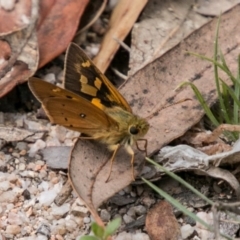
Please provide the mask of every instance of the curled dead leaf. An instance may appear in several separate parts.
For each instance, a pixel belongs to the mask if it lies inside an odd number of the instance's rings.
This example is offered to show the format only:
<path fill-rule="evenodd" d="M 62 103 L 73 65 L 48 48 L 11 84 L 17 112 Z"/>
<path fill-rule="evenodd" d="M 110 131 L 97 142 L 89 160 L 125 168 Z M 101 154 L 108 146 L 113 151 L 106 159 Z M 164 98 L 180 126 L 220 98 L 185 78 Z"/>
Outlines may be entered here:
<path fill-rule="evenodd" d="M 131 157 L 123 148 L 119 150 L 114 161 L 110 178 L 107 183 L 106 180 L 110 170 L 110 160 L 112 153 L 107 150 L 105 146 L 94 141 L 78 140 L 73 148 L 69 163 L 69 178 L 75 190 L 80 198 L 84 201 L 95 218 L 96 222 L 98 220 L 98 216 L 96 210 L 102 203 L 119 191 L 130 184 L 132 181 L 132 170 L 130 161 Z M 135 155 L 135 174 L 137 174 L 143 165 L 144 159 L 143 155 L 138 150 Z"/>

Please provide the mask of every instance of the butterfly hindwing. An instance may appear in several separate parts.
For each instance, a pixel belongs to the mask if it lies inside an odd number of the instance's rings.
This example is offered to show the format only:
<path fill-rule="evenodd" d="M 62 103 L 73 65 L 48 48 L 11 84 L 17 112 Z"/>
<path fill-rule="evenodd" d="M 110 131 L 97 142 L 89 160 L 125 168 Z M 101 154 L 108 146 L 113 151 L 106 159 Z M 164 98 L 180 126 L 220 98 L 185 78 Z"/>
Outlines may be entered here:
<path fill-rule="evenodd" d="M 96 106 L 101 109 L 108 107 L 119 106 L 128 112 L 132 112 L 131 108 L 127 102 L 123 97 L 113 85 L 106 77 L 105 75 L 101 73 L 99 69 L 95 66 L 87 55 L 83 51 L 77 44 L 71 43 L 67 50 L 66 55 L 64 79 L 64 88 L 75 93 L 90 101 Z"/>
<path fill-rule="evenodd" d="M 63 89 L 52 84 L 44 81 L 37 78 L 31 78 L 29 81 L 29 86 L 31 90 L 34 94 L 37 99 L 41 102 L 46 113 L 52 122 L 66 127 L 92 136 L 94 132 L 97 132 L 102 129 L 107 129 L 111 126 L 116 126 L 117 128 L 117 123 L 111 118 L 103 111 L 95 106 L 87 100 L 65 89 Z"/>

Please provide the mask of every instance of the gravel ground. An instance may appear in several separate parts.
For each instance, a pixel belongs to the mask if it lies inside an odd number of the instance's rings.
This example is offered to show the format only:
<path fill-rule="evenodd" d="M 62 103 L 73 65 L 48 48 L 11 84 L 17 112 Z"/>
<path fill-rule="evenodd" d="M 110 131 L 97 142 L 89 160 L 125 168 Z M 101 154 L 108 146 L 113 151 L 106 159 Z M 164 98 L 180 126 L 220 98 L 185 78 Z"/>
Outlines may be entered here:
<path fill-rule="evenodd" d="M 59 197 L 64 185 L 67 181 L 67 175 L 65 170 L 54 170 L 49 168 L 43 158 L 41 151 L 42 149 L 54 146 L 61 147 L 72 146 L 78 134 L 59 126 L 53 126 L 46 120 L 37 120 L 34 113 L 26 114 L 19 114 L 1 113 L 0 117 L 1 121 L 2 135 L 6 140 L 2 139 L 1 143 L 0 162 L 0 233 L 7 239 L 30 240 L 59 239 L 78 239 L 89 232 L 90 225 L 93 220 L 84 204 L 77 198 L 75 193 L 71 191 L 64 197 L 65 201 L 57 205 L 55 199 Z M 129 186 L 114 197 L 111 202 L 99 209 L 100 215 L 104 221 L 108 221 L 114 217 L 121 216 L 123 221 L 121 229 L 116 239 L 118 240 L 125 239 L 141 239 L 145 240 L 149 239 L 148 235 L 141 230 L 144 222 L 141 218 L 146 214 L 147 209 L 156 201 L 147 194 L 144 194 L 144 189 L 142 186 L 134 187 Z M 122 229 L 133 222 L 135 223 L 135 229 L 132 233 L 128 233 Z M 31 132 L 30 137 L 26 137 L 26 131 Z"/>

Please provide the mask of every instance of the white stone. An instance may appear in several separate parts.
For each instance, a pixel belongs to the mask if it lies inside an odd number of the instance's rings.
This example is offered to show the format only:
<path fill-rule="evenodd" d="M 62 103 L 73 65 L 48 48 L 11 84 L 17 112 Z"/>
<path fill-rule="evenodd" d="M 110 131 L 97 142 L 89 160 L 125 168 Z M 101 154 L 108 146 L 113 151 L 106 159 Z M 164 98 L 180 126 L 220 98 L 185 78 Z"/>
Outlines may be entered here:
<path fill-rule="evenodd" d="M 78 226 L 76 222 L 74 220 L 70 219 L 66 221 L 66 228 L 69 232 L 73 232 Z"/>
<path fill-rule="evenodd" d="M 56 80 L 55 74 L 53 73 L 50 73 L 46 74 L 43 78 L 44 80 L 50 83 L 54 84 Z"/>
<path fill-rule="evenodd" d="M 115 239 L 116 240 L 150 240 L 149 236 L 147 234 L 143 233 L 132 233 L 122 232 L 120 233 L 119 233 Z"/>
<path fill-rule="evenodd" d="M 11 189 L 10 191 L 2 192 L 4 193 L 0 194 L 0 203 L 6 202 L 11 203 L 15 201 L 17 197 L 18 194 L 17 193 L 12 191 Z"/>
<path fill-rule="evenodd" d="M 45 191 L 49 190 L 49 182 L 45 181 L 43 181 L 39 184 L 38 189 L 41 191 Z"/>
<path fill-rule="evenodd" d="M 42 131 L 48 131 L 50 127 L 50 125 L 46 124 L 42 125 L 44 124 L 41 122 L 32 121 L 25 118 L 24 119 L 24 123 L 27 127 L 29 130 Z"/>
<path fill-rule="evenodd" d="M 4 181 L 0 182 L 0 192 L 3 191 L 7 191 L 10 187 L 10 182 L 8 181 Z"/>
<path fill-rule="evenodd" d="M 13 10 L 15 4 L 15 0 L 1 0 L 0 3 L 2 8 L 6 10 L 6 11 L 10 11 Z"/>
<path fill-rule="evenodd" d="M 181 235 L 183 239 L 187 239 L 193 234 L 194 230 L 194 229 L 191 225 L 187 224 L 187 225 L 182 226 L 180 230 L 181 231 Z"/>
<path fill-rule="evenodd" d="M 66 203 L 60 206 L 59 207 L 55 205 L 53 207 L 52 205 L 52 210 L 51 214 L 57 218 L 59 218 L 63 216 L 70 211 L 70 204 L 68 203 Z"/>
<path fill-rule="evenodd" d="M 70 139 L 65 139 L 64 144 L 65 146 L 69 146 L 69 147 L 73 146 L 74 142 Z"/>
<path fill-rule="evenodd" d="M 61 145 L 60 141 L 56 138 L 50 137 L 48 137 L 46 141 L 46 147 L 48 147 L 61 146 Z"/>
<path fill-rule="evenodd" d="M 12 225 L 19 225 L 19 226 L 23 224 L 23 222 L 21 218 L 19 212 L 18 214 L 13 212 L 10 212 L 8 215 L 8 222 Z"/>
<path fill-rule="evenodd" d="M 26 165 L 24 163 L 20 163 L 18 168 L 20 172 L 21 171 L 24 171 L 26 169 Z"/>
<path fill-rule="evenodd" d="M 84 217 L 83 220 L 84 223 L 86 224 L 91 222 L 91 218 L 89 217 Z"/>
<path fill-rule="evenodd" d="M 30 170 L 26 171 L 19 172 L 20 176 L 24 177 L 35 178 L 38 176 L 38 173 Z"/>
<path fill-rule="evenodd" d="M 36 154 L 39 149 L 42 149 L 46 147 L 46 144 L 43 140 L 39 139 L 32 145 L 31 146 L 29 152 L 29 156 L 32 157 Z"/>
<path fill-rule="evenodd" d="M 146 213 L 147 211 L 146 207 L 142 205 L 139 205 L 134 207 L 135 211 L 135 213 L 139 216 L 140 216 Z"/>
<path fill-rule="evenodd" d="M 127 224 L 133 222 L 135 219 L 130 216 L 126 214 L 124 214 L 123 219 L 123 221 Z"/>
<path fill-rule="evenodd" d="M 101 219 L 105 222 L 108 222 L 110 220 L 111 216 L 109 212 L 105 209 L 102 209 L 100 213 L 100 215 Z"/>
<path fill-rule="evenodd" d="M 61 126 L 57 125 L 56 126 L 52 126 L 49 135 L 53 137 L 53 138 L 57 138 L 60 142 L 64 142 L 65 138 L 66 138 L 67 130 L 67 129 Z"/>
<path fill-rule="evenodd" d="M 41 192 L 38 198 L 39 202 L 40 205 L 49 206 L 54 200 L 57 195 L 57 193 L 54 189 L 50 189 L 52 190 L 49 190 Z"/>
<path fill-rule="evenodd" d="M 21 227 L 17 225 L 7 225 L 6 229 L 6 233 L 8 234 L 12 234 L 15 235 L 21 232 Z"/>

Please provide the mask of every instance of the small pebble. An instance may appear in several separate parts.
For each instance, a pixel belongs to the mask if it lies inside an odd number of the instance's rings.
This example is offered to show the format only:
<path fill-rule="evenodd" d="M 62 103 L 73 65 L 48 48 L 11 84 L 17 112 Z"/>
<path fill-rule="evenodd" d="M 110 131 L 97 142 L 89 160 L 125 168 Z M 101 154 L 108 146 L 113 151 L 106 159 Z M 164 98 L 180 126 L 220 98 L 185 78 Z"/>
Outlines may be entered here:
<path fill-rule="evenodd" d="M 122 190 L 117 193 L 122 196 L 125 195 L 125 191 Z"/>
<path fill-rule="evenodd" d="M 125 223 L 126 224 L 133 222 L 135 219 L 130 216 L 126 214 L 123 215 L 123 220 Z"/>
<path fill-rule="evenodd" d="M 26 165 L 24 163 L 20 163 L 18 168 L 20 172 L 21 171 L 24 171 L 26 169 Z"/>
<path fill-rule="evenodd" d="M 24 149 L 20 151 L 19 154 L 21 156 L 25 156 L 27 154 L 27 150 Z"/>
<path fill-rule="evenodd" d="M 139 205 L 134 207 L 135 211 L 135 213 L 139 216 L 140 216 L 146 213 L 147 211 L 146 207 L 142 205 Z"/>
<path fill-rule="evenodd" d="M 16 147 L 16 149 L 21 150 L 19 151 L 24 150 L 28 149 L 28 144 L 25 142 L 17 142 Z"/>
<path fill-rule="evenodd" d="M 130 192 L 130 196 L 132 197 L 136 197 L 138 195 L 134 192 Z"/>
<path fill-rule="evenodd" d="M 84 216 L 83 221 L 85 224 L 92 222 L 91 221 L 90 217 L 85 217 Z"/>
<path fill-rule="evenodd" d="M 50 73 L 46 74 L 43 78 L 44 80 L 50 83 L 55 84 L 56 78 L 54 73 Z"/>
<path fill-rule="evenodd" d="M 4 10 L 8 11 L 12 11 L 14 9 L 15 1 L 16 0 L 8 0 L 6 1 L 0 1 L 1 6 Z"/>
<path fill-rule="evenodd" d="M 120 232 L 122 233 L 119 233 L 115 239 L 116 240 L 150 240 L 149 236 L 145 233 L 138 232 L 136 233 L 132 232 L 134 233 Z"/>
<path fill-rule="evenodd" d="M 59 207 L 55 205 L 53 207 L 52 205 L 52 210 L 51 214 L 57 219 L 61 218 L 62 217 L 67 213 L 70 211 L 70 204 L 68 203 L 66 203 L 60 206 Z"/>
<path fill-rule="evenodd" d="M 183 239 L 189 239 L 192 235 L 194 233 L 194 229 L 191 225 L 187 224 L 187 225 L 182 226 L 180 230 L 181 231 L 181 235 Z"/>
<path fill-rule="evenodd" d="M 102 209 L 100 213 L 100 215 L 101 219 L 105 222 L 108 222 L 110 220 L 111 216 L 109 212 L 105 209 Z"/>
<path fill-rule="evenodd" d="M 6 228 L 6 231 L 4 231 L 8 234 L 11 234 L 16 235 L 20 233 L 21 231 L 21 227 L 18 225 L 12 225 L 8 224 Z"/>
<path fill-rule="evenodd" d="M 132 190 L 132 186 L 130 185 L 126 187 L 123 189 L 124 192 L 129 194 Z"/>
<path fill-rule="evenodd" d="M 43 140 L 39 139 L 30 147 L 29 154 L 30 155 L 28 156 L 33 157 L 39 149 L 42 149 L 46 147 L 46 144 Z"/>

